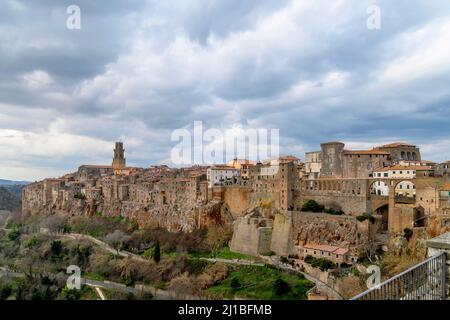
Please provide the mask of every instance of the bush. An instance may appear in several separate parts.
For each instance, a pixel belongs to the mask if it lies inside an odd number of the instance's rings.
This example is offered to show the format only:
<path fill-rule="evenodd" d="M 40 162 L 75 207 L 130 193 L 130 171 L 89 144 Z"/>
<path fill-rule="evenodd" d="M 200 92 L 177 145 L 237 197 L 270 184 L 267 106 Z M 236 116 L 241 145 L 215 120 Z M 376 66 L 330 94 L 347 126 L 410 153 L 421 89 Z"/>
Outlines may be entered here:
<path fill-rule="evenodd" d="M 318 268 L 323 271 L 336 268 L 336 264 L 333 262 L 327 259 L 321 258 L 316 258 L 310 255 L 308 255 L 304 258 L 304 262 L 310 264 L 312 267 L 317 268 Z"/>
<path fill-rule="evenodd" d="M 269 252 L 265 252 L 260 255 L 267 256 L 272 256 L 277 254 L 273 251 L 267 251 Z"/>
<path fill-rule="evenodd" d="M 79 192 L 75 194 L 74 197 L 76 199 L 84 200 L 86 199 L 86 195 L 80 192 Z"/>
<path fill-rule="evenodd" d="M 363 214 L 356 217 L 356 218 L 359 222 L 363 222 L 368 219 L 372 224 L 374 224 L 376 220 L 374 216 L 370 214 L 366 213 Z"/>
<path fill-rule="evenodd" d="M 9 298 L 12 293 L 12 287 L 10 285 L 6 284 L 0 287 L 0 300 L 5 300 Z"/>
<path fill-rule="evenodd" d="M 61 294 L 64 299 L 69 300 L 79 300 L 81 296 L 81 290 L 73 289 L 69 289 L 68 287 L 64 287 L 62 290 Z"/>
<path fill-rule="evenodd" d="M 274 285 L 274 294 L 280 296 L 285 294 L 289 292 L 290 291 L 290 287 L 288 283 L 282 279 L 280 278 L 279 278 L 275 280 Z"/>
<path fill-rule="evenodd" d="M 301 209 L 301 211 L 314 212 L 322 212 L 324 211 L 324 207 L 323 205 L 319 205 L 315 200 L 307 200 L 303 205 Z"/>
<path fill-rule="evenodd" d="M 409 243 L 409 241 L 413 234 L 413 230 L 409 229 L 410 228 L 405 228 L 404 231 L 404 237 Z"/>
<path fill-rule="evenodd" d="M 21 233 L 22 232 L 18 229 L 15 229 L 11 231 L 8 234 L 8 240 L 11 241 L 15 241 L 20 237 Z"/>
<path fill-rule="evenodd" d="M 34 238 L 29 239 L 24 242 L 24 246 L 27 248 L 33 248 L 36 244 L 37 246 L 38 241 L 36 237 L 32 237 Z"/>
<path fill-rule="evenodd" d="M 230 283 L 230 286 L 233 291 L 236 291 L 240 289 L 241 285 L 240 281 L 237 278 L 233 278 Z"/>

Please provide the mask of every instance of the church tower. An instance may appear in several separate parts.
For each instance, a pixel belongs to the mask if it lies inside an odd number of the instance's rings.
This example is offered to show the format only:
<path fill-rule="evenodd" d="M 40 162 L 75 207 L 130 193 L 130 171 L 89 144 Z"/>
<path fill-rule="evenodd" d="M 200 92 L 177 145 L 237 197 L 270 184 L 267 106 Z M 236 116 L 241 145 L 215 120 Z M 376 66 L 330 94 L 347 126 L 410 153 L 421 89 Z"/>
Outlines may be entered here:
<path fill-rule="evenodd" d="M 126 160 L 124 156 L 124 153 L 125 151 L 123 147 L 123 143 L 121 142 L 117 142 L 115 143 L 114 156 L 112 164 L 113 169 L 121 169 L 126 167 Z"/>

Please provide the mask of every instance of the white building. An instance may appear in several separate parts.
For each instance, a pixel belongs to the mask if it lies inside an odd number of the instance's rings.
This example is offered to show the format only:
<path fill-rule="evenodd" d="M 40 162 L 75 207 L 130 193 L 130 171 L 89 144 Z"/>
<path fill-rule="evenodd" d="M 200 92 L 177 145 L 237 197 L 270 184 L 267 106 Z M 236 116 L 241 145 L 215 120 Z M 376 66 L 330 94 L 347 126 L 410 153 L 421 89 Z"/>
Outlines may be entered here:
<path fill-rule="evenodd" d="M 226 180 L 235 177 L 239 177 L 240 175 L 240 170 L 230 166 L 214 166 L 207 169 L 207 173 L 208 187 L 211 188 L 214 186 L 218 186 L 223 185 Z"/>
<path fill-rule="evenodd" d="M 389 196 L 389 187 L 386 182 L 382 181 L 381 179 L 412 179 L 416 178 L 416 173 L 418 169 L 423 168 L 420 166 L 401 166 L 397 165 L 383 168 L 375 170 L 372 175 L 373 178 L 380 178 L 379 181 L 375 181 L 371 187 L 371 194 L 374 194 L 382 196 Z M 396 185 L 395 194 L 397 196 L 414 197 L 416 193 L 415 186 L 412 182 L 408 181 L 403 181 Z"/>

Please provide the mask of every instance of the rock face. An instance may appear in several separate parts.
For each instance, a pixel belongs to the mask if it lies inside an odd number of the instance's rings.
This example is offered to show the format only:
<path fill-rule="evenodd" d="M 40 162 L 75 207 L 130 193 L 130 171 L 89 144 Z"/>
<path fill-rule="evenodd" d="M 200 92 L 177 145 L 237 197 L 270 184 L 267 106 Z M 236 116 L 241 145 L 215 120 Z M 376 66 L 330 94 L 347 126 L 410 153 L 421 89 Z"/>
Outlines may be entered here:
<path fill-rule="evenodd" d="M 296 247 L 308 244 L 323 244 L 350 249 L 353 254 L 356 254 L 363 248 L 370 245 L 373 238 L 376 233 L 377 225 L 368 221 L 360 222 L 355 218 L 350 216 L 336 216 L 325 214 L 320 214 L 307 212 L 285 211 L 281 211 L 274 214 L 274 219 L 266 218 L 256 210 L 235 222 L 233 238 L 231 245 L 231 249 L 239 252 L 255 254 L 259 254 L 263 251 L 272 251 L 279 255 L 285 255 L 298 254 Z"/>
<path fill-rule="evenodd" d="M 343 247 L 347 248 L 352 247 L 357 247 L 366 243 L 368 239 L 368 235 L 363 228 L 363 224 L 367 224 L 369 222 L 359 222 L 353 217 L 345 217 L 311 213 L 305 212 L 299 212 L 293 215 L 293 230 L 294 242 L 296 245 L 315 244 L 327 244 L 333 246 Z"/>
<path fill-rule="evenodd" d="M 130 169 L 127 174 L 117 174 L 108 170 L 101 171 L 94 167 L 82 166 L 78 172 L 70 174 L 58 179 L 48 179 L 28 185 L 23 191 L 22 213 L 27 214 L 49 214 L 61 213 L 71 215 L 84 215 L 91 216 L 98 212 L 112 216 L 119 215 L 135 219 L 141 226 L 160 227 L 173 231 L 190 231 L 196 228 L 206 227 L 212 224 L 221 224 L 229 222 L 229 216 L 225 213 L 221 201 L 215 200 L 208 191 L 206 177 L 201 168 L 187 169 L 170 169 L 166 167 L 153 167 L 149 169 Z"/>

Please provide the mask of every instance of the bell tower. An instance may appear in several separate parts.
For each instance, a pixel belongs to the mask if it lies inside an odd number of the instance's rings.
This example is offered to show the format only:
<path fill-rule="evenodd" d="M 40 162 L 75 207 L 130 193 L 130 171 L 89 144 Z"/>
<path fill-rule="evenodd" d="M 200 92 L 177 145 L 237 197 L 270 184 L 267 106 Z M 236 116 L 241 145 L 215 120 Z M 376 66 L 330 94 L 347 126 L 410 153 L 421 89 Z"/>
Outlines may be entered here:
<path fill-rule="evenodd" d="M 124 153 L 125 151 L 123 147 L 123 143 L 121 142 L 116 142 L 115 145 L 114 153 L 114 157 L 112 163 L 113 170 L 114 169 L 121 169 L 126 167 L 126 160 L 124 156 Z"/>

